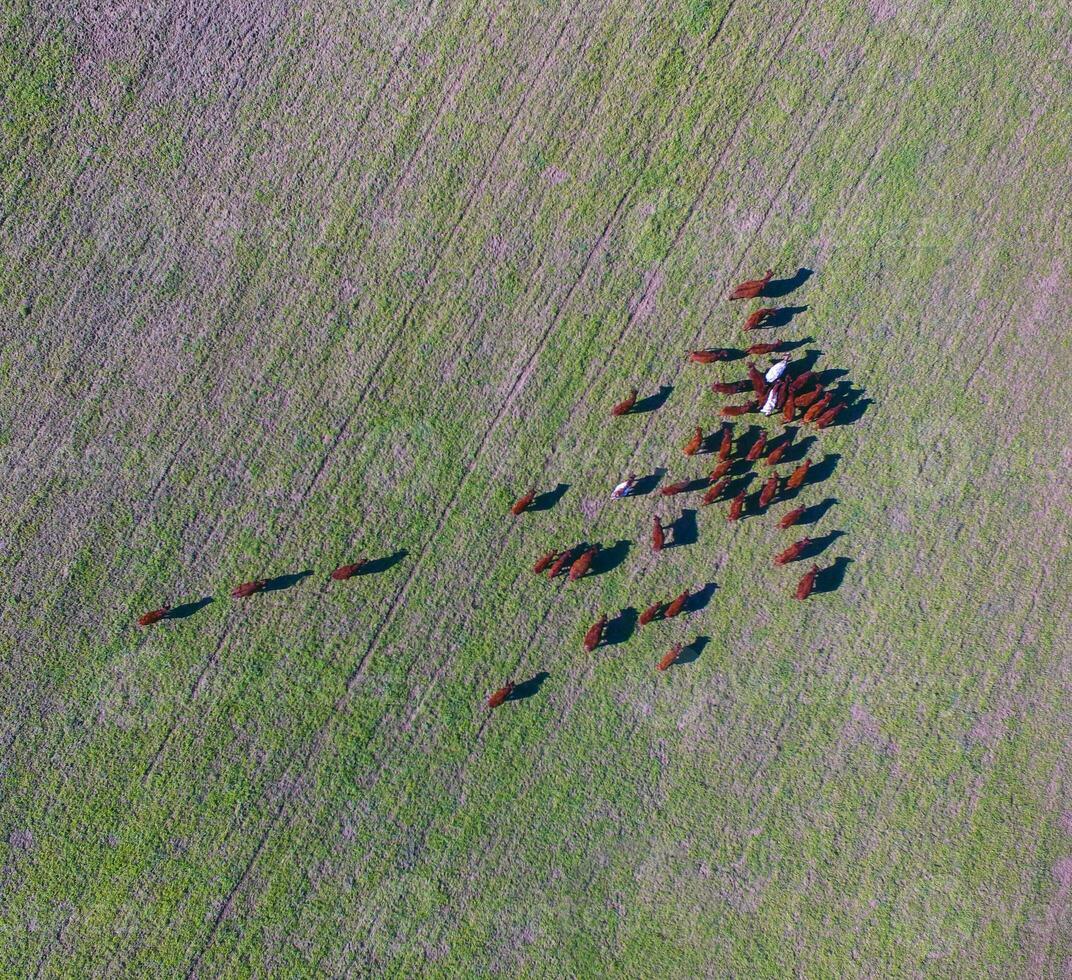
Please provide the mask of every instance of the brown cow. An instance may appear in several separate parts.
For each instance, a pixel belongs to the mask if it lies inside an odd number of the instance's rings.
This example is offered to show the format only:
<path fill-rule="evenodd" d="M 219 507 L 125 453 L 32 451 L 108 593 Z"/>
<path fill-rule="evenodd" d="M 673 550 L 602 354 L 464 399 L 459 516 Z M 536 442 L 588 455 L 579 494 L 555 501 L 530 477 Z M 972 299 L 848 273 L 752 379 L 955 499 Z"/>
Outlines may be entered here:
<path fill-rule="evenodd" d="M 778 464 L 791 445 L 794 439 L 796 431 L 795 429 L 787 429 L 783 441 L 767 456 L 766 463 L 767 467 L 772 467 Z"/>
<path fill-rule="evenodd" d="M 750 448 L 746 456 L 746 460 L 753 462 L 759 459 L 763 452 L 766 445 L 766 432 L 761 432 L 756 440 Z"/>
<path fill-rule="evenodd" d="M 773 276 L 773 270 L 767 269 L 762 279 L 750 280 L 744 281 L 735 287 L 731 292 L 729 298 L 732 301 L 757 298 L 763 291 Z"/>
<path fill-rule="evenodd" d="M 705 506 L 713 503 L 717 501 L 725 490 L 729 483 L 729 479 L 722 479 L 711 486 L 704 494 L 701 500 L 701 504 Z"/>
<path fill-rule="evenodd" d="M 787 489 L 794 490 L 798 489 L 803 483 L 806 477 L 811 464 L 810 459 L 805 459 L 793 472 L 787 480 Z"/>
<path fill-rule="evenodd" d="M 545 553 L 537 560 L 532 569 L 533 573 L 538 575 L 544 572 L 555 558 L 558 552 L 550 551 Z"/>
<path fill-rule="evenodd" d="M 846 407 L 844 403 L 837 403 L 822 414 L 816 421 L 816 425 L 819 430 L 824 429 L 833 423 L 840 412 Z"/>
<path fill-rule="evenodd" d="M 809 571 L 801 578 L 796 589 L 795 598 L 798 600 L 804 600 L 812 593 L 819 570 L 818 565 L 813 565 Z"/>
<path fill-rule="evenodd" d="M 494 709 L 502 705 L 508 699 L 515 689 L 516 685 L 511 679 L 507 684 L 494 692 L 488 699 L 486 703 L 488 709 Z"/>
<path fill-rule="evenodd" d="M 800 395 L 795 396 L 796 404 L 797 408 L 806 409 L 810 407 L 824 395 L 824 390 L 821 385 L 818 387 Z"/>
<path fill-rule="evenodd" d="M 678 658 L 683 648 L 682 644 L 678 643 L 672 647 L 666 655 L 661 659 L 657 665 L 657 670 L 664 671 L 668 669 Z"/>
<path fill-rule="evenodd" d="M 552 579 L 556 578 L 568 564 L 572 561 L 573 555 L 573 549 L 567 549 L 559 554 L 558 558 L 554 561 L 549 570 L 548 577 Z"/>
<path fill-rule="evenodd" d="M 267 585 L 267 580 L 252 580 L 241 584 L 233 589 L 230 594 L 235 598 L 244 598 L 262 590 Z"/>
<path fill-rule="evenodd" d="M 771 502 L 777 492 L 779 477 L 774 473 L 766 482 L 760 494 L 759 503 L 762 508 L 766 508 Z"/>
<path fill-rule="evenodd" d="M 521 497 L 516 500 L 510 509 L 511 515 L 518 516 L 530 506 L 535 498 L 535 489 L 530 489 Z"/>
<path fill-rule="evenodd" d="M 584 638 L 583 645 L 586 652 L 591 653 L 601 642 L 608 618 L 606 613 L 587 630 Z"/>
<path fill-rule="evenodd" d="M 782 565 L 793 562 L 801 555 L 811 542 L 810 538 L 806 536 L 793 544 L 777 555 L 774 559 L 774 564 L 778 565 Z"/>
<path fill-rule="evenodd" d="M 637 389 L 632 389 L 628 397 L 615 405 L 612 409 L 612 416 L 617 417 L 621 416 L 629 412 L 634 406 L 636 402 L 638 393 Z"/>
<path fill-rule="evenodd" d="M 722 349 L 709 349 L 705 350 L 693 350 L 688 352 L 688 360 L 695 363 L 708 364 L 727 359 L 730 355 L 729 351 Z"/>
<path fill-rule="evenodd" d="M 683 609 L 690 596 L 689 590 L 687 588 L 671 602 L 666 608 L 663 617 L 667 619 L 676 617 Z"/>
<path fill-rule="evenodd" d="M 751 386 L 748 381 L 743 380 L 734 382 L 714 382 L 711 386 L 713 392 L 717 394 L 737 394 L 749 390 Z"/>
<path fill-rule="evenodd" d="M 802 516 L 805 510 L 805 507 L 798 507 L 785 514 L 780 520 L 778 526 L 782 529 L 788 528 L 796 524 Z"/>
<path fill-rule="evenodd" d="M 689 485 L 689 481 L 679 481 L 679 482 L 666 485 L 660 489 L 660 494 L 664 496 L 670 496 L 678 494 L 685 491 Z"/>
<path fill-rule="evenodd" d="M 732 522 L 739 520 L 743 510 L 745 498 L 745 492 L 741 490 L 732 502 L 727 517 L 727 521 Z"/>
<path fill-rule="evenodd" d="M 691 456 L 697 453 L 703 444 L 703 435 L 702 428 L 697 426 L 692 437 L 689 441 L 683 448 L 683 453 L 687 456 Z"/>
<path fill-rule="evenodd" d="M 725 418 L 731 418 L 740 416 L 755 411 L 759 404 L 758 400 L 753 400 L 745 405 L 735 406 L 725 406 L 720 411 L 720 415 Z"/>
<path fill-rule="evenodd" d="M 569 581 L 575 581 L 581 578 L 588 572 L 592 562 L 599 549 L 599 545 L 595 545 L 586 550 L 582 554 L 571 566 L 568 575 Z"/>
<path fill-rule="evenodd" d="M 658 515 L 654 515 L 652 529 L 652 547 L 654 552 L 659 552 L 663 549 L 665 541 L 664 530 Z"/>
<path fill-rule="evenodd" d="M 645 609 L 639 617 L 638 621 L 639 625 L 645 625 L 651 622 L 663 610 L 663 603 L 656 602 Z"/>
<path fill-rule="evenodd" d="M 150 611 L 142 615 L 137 621 L 138 625 L 145 627 L 157 623 L 166 617 L 172 608 L 169 604 Z"/>
<path fill-rule="evenodd" d="M 781 339 L 777 339 L 770 343 L 765 343 L 755 344 L 749 347 L 746 353 L 752 356 L 759 356 L 764 355 L 778 351 L 782 343 Z"/>
<path fill-rule="evenodd" d="M 721 462 L 713 469 L 709 475 L 709 481 L 713 483 L 725 477 L 734 464 L 732 460 L 726 459 Z"/>
<path fill-rule="evenodd" d="M 344 581 L 359 573 L 364 566 L 368 564 L 368 559 L 362 558 L 356 562 L 351 564 L 342 565 L 337 568 L 330 574 L 330 578 L 336 581 Z"/>
<path fill-rule="evenodd" d="M 788 382 L 783 378 L 775 381 L 771 386 L 768 393 L 768 399 L 769 405 L 763 406 L 767 410 L 766 414 L 772 414 L 777 411 L 781 410 L 785 403 L 788 390 Z"/>
<path fill-rule="evenodd" d="M 830 394 L 826 393 L 807 410 L 803 417 L 803 422 L 812 422 L 824 412 L 833 398 Z"/>
<path fill-rule="evenodd" d="M 750 383 L 757 398 L 762 401 L 765 397 L 767 392 L 767 385 L 765 375 L 757 369 L 754 363 L 750 361 L 747 365 L 749 378 Z"/>
<path fill-rule="evenodd" d="M 724 424 L 722 427 L 722 433 L 718 455 L 719 458 L 722 462 L 728 460 L 732 451 L 732 426 Z"/>
<path fill-rule="evenodd" d="M 796 396 L 791 391 L 785 403 L 782 416 L 784 424 L 788 424 L 793 421 L 795 414 L 797 405 Z"/>
<path fill-rule="evenodd" d="M 776 308 L 762 308 L 752 313 L 747 319 L 743 328 L 746 331 L 758 328 L 764 320 L 777 312 Z"/>
<path fill-rule="evenodd" d="M 790 384 L 790 392 L 797 393 L 804 389 L 816 376 L 815 371 L 807 370 L 792 380 Z"/>

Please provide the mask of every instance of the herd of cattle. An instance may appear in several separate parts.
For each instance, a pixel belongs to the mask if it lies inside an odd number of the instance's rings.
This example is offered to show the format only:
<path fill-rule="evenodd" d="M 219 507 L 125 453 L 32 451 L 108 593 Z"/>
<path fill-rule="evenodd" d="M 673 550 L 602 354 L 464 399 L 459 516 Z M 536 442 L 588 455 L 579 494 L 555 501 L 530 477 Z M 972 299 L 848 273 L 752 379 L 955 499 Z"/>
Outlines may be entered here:
<path fill-rule="evenodd" d="M 744 454 L 736 456 L 732 423 L 724 420 L 718 432 L 709 437 L 697 426 L 682 451 L 690 458 L 709 445 L 720 460 L 703 482 L 702 507 L 728 499 L 727 522 L 739 521 L 748 506 L 745 489 L 728 498 L 730 471 L 737 462 L 758 463 L 762 457 L 769 471 L 779 464 L 793 442 L 797 430 L 787 427 L 798 418 L 822 431 L 833 423 L 846 404 L 825 391 L 816 373 L 808 369 L 794 376 L 787 353 L 763 372 L 749 360 L 747 380 L 713 383 L 712 388 L 717 395 L 747 393 L 751 396 L 744 404 L 723 406 L 721 416 L 726 420 L 757 412 L 769 417 L 780 412 L 786 428 L 777 445 L 769 449 L 766 434 L 762 431 Z M 554 579 L 564 573 L 570 582 L 588 575 L 600 546 L 546 552 L 534 563 L 533 573 Z M 781 497 L 799 490 L 807 480 L 811 461 L 806 457 L 785 479 L 771 471 L 750 508 L 760 514 Z M 644 609 L 637 621 L 640 626 L 679 615 L 691 599 L 688 588 L 668 602 L 657 602 Z M 763 278 L 740 283 L 730 294 L 729 300 L 758 299 L 774 275 L 768 269 Z M 590 653 L 604 642 L 609 618 L 604 614 L 584 633 L 583 648 Z M 702 365 L 731 360 L 735 353 L 722 349 L 690 350 L 688 360 Z M 812 541 L 805 535 L 773 558 L 775 565 L 785 565 L 800 559 Z M 794 598 L 804 601 L 812 593 L 820 568 L 814 564 L 798 581 Z M 340 566 L 330 573 L 331 580 L 344 581 L 362 573 L 369 563 L 367 559 Z M 233 598 L 244 599 L 267 588 L 267 579 L 255 579 L 236 586 L 230 594 Z M 756 330 L 780 311 L 766 306 L 748 315 L 743 329 Z M 667 483 L 658 491 L 663 498 L 698 490 L 694 480 Z M 657 513 L 651 527 L 652 550 L 660 552 L 666 543 L 666 529 Z M 487 708 L 499 707 L 514 694 L 516 684 L 512 680 L 488 697 Z M 137 623 L 145 628 L 169 617 L 173 607 L 166 605 L 143 614 Z M 613 417 L 627 416 L 637 404 L 638 391 L 634 388 L 626 398 L 612 407 Z M 775 354 L 782 346 L 781 340 L 751 345 L 745 353 L 753 357 Z M 511 513 L 519 517 L 533 504 L 537 493 L 532 489 L 512 504 Z M 684 645 L 676 643 L 656 665 L 659 671 L 667 670 L 681 655 Z M 777 521 L 780 529 L 792 528 L 803 516 L 805 507 L 795 507 Z M 635 478 L 625 484 L 631 489 Z"/>

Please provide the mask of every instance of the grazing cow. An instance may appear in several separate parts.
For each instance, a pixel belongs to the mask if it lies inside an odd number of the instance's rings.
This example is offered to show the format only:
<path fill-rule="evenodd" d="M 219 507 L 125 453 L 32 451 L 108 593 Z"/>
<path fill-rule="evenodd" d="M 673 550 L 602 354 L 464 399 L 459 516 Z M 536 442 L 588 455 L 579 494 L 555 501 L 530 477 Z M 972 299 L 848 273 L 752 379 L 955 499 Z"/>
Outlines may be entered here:
<path fill-rule="evenodd" d="M 545 553 L 537 560 L 532 569 L 533 573 L 538 575 L 544 572 L 555 558 L 558 552 L 550 551 Z"/>
<path fill-rule="evenodd" d="M 804 513 L 805 509 L 803 506 L 794 509 L 785 514 L 780 520 L 778 526 L 782 529 L 789 528 L 797 523 Z"/>
<path fill-rule="evenodd" d="M 701 500 L 701 504 L 705 506 L 716 502 L 724 492 L 729 483 L 729 479 L 722 479 L 712 485 L 704 494 Z"/>
<path fill-rule="evenodd" d="M 788 424 L 793 421 L 795 414 L 797 405 L 796 396 L 790 391 L 785 403 L 782 416 L 784 424 Z"/>
<path fill-rule="evenodd" d="M 747 365 L 749 378 L 750 383 L 757 398 L 762 401 L 766 397 L 767 386 L 764 374 L 757 369 L 754 363 L 750 361 Z"/>
<path fill-rule="evenodd" d="M 683 453 L 687 456 L 691 456 L 697 453 L 703 444 L 703 435 L 702 428 L 697 426 L 692 437 L 689 441 L 683 448 Z"/>
<path fill-rule="evenodd" d="M 656 602 L 645 609 L 640 615 L 638 621 L 639 625 L 646 625 L 656 618 L 663 608 L 663 603 Z"/>
<path fill-rule="evenodd" d="M 811 464 L 810 459 L 806 458 L 793 472 L 787 480 L 787 489 L 795 490 L 802 486 Z"/>
<path fill-rule="evenodd" d="M 803 422 L 811 422 L 818 418 L 826 409 L 832 400 L 832 396 L 827 392 L 807 410 L 803 417 Z"/>
<path fill-rule="evenodd" d="M 368 563 L 368 559 L 362 558 L 356 562 L 351 564 L 342 565 L 337 568 L 330 574 L 330 578 L 336 581 L 344 581 L 359 573 Z"/>
<path fill-rule="evenodd" d="M 516 500 L 510 509 L 511 515 L 518 516 L 530 506 L 535 498 L 535 490 L 531 489 L 521 497 Z"/>
<path fill-rule="evenodd" d="M 756 399 L 744 405 L 736 406 L 725 406 L 720 411 L 720 415 L 725 418 L 731 418 L 740 416 L 754 411 L 758 408 L 759 403 Z"/>
<path fill-rule="evenodd" d="M 664 656 L 657 665 L 657 670 L 664 671 L 668 669 L 678 658 L 683 648 L 682 644 L 678 643 L 673 646 Z"/>
<path fill-rule="evenodd" d="M 844 403 L 839 403 L 826 410 L 816 421 L 816 425 L 819 430 L 824 429 L 833 423 L 840 412 L 846 407 Z"/>
<path fill-rule="evenodd" d="M 663 549 L 665 541 L 664 529 L 658 515 L 654 515 L 652 529 L 652 547 L 654 552 L 659 552 Z"/>
<path fill-rule="evenodd" d="M 583 645 L 586 652 L 590 653 L 602 642 L 603 632 L 607 623 L 608 617 L 604 613 L 587 631 L 584 638 Z"/>
<path fill-rule="evenodd" d="M 792 429 L 788 429 L 783 440 L 766 458 L 766 466 L 771 467 L 777 465 L 788 450 L 793 442 L 796 430 Z"/>
<path fill-rule="evenodd" d="M 731 292 L 729 298 L 732 301 L 758 298 L 773 277 L 773 270 L 767 269 L 763 278 L 754 280 L 748 280 L 741 283 L 734 288 Z"/>
<path fill-rule="evenodd" d="M 137 621 L 138 625 L 145 627 L 157 623 L 166 617 L 172 608 L 169 604 L 150 611 L 142 615 Z"/>
<path fill-rule="evenodd" d="M 267 580 L 252 580 L 241 584 L 234 588 L 230 593 L 233 598 L 244 598 L 262 590 L 267 585 Z"/>
<path fill-rule="evenodd" d="M 559 554 L 558 558 L 554 561 L 549 570 L 548 577 L 552 579 L 556 578 L 568 564 L 572 561 L 573 555 L 573 549 L 567 549 Z"/>
<path fill-rule="evenodd" d="M 802 394 L 795 396 L 796 400 L 796 407 L 803 409 L 808 409 L 820 398 L 824 395 L 824 389 L 819 385 L 817 388 Z"/>
<path fill-rule="evenodd" d="M 634 406 L 636 402 L 638 394 L 637 389 L 632 389 L 628 397 L 615 405 L 612 409 L 612 416 L 617 417 L 621 416 L 629 412 Z"/>
<path fill-rule="evenodd" d="M 774 559 L 774 564 L 778 565 L 782 565 L 793 562 L 801 555 L 811 542 L 810 538 L 806 536 L 793 544 L 777 555 Z"/>
<path fill-rule="evenodd" d="M 778 351 L 782 343 L 781 339 L 776 339 L 774 342 L 768 343 L 754 344 L 747 349 L 747 354 L 754 356 L 759 356 Z"/>
<path fill-rule="evenodd" d="M 745 492 L 741 491 L 733 500 L 727 515 L 727 522 L 733 522 L 739 520 L 743 510 L 745 499 Z"/>
<path fill-rule="evenodd" d="M 746 460 L 750 462 L 756 461 L 762 454 L 766 445 L 766 432 L 761 432 L 756 440 L 750 448 L 746 456 Z"/>
<path fill-rule="evenodd" d="M 777 492 L 779 477 L 774 473 L 766 482 L 760 494 L 759 503 L 761 508 L 766 508 L 771 502 Z"/>
<path fill-rule="evenodd" d="M 812 593 L 819 570 L 818 565 L 813 565 L 809 571 L 801 578 L 796 589 L 795 598 L 798 600 L 805 600 Z"/>
<path fill-rule="evenodd" d="M 726 476 L 733 465 L 733 460 L 726 459 L 721 462 L 713 469 L 709 475 L 709 480 L 712 484 Z"/>
<path fill-rule="evenodd" d="M 516 686 L 513 680 L 509 680 L 507 684 L 494 692 L 488 699 L 486 704 L 489 710 L 494 709 L 502 705 L 510 696 L 513 692 Z"/>
<path fill-rule="evenodd" d="M 727 359 L 730 355 L 729 351 L 722 349 L 710 349 L 706 350 L 693 350 L 688 353 L 688 360 L 695 363 L 708 364 Z"/>
<path fill-rule="evenodd" d="M 689 481 L 679 481 L 679 482 L 666 485 L 660 489 L 660 494 L 664 496 L 672 496 L 684 492 L 689 487 Z"/>
<path fill-rule="evenodd" d="M 764 320 L 777 312 L 776 308 L 762 308 L 752 313 L 747 319 L 743 329 L 747 331 L 758 328 Z"/>
<path fill-rule="evenodd" d="M 724 424 L 722 428 L 722 433 L 718 455 L 721 461 L 725 461 L 729 459 L 732 449 L 732 426 Z"/>
<path fill-rule="evenodd" d="M 790 392 L 797 393 L 804 389 L 816 376 L 814 371 L 809 370 L 794 378 L 790 384 Z"/>
<path fill-rule="evenodd" d="M 586 550 L 582 554 L 571 566 L 568 575 L 569 582 L 575 581 L 581 578 L 588 572 L 592 562 L 599 549 L 599 545 L 595 545 Z"/>
<path fill-rule="evenodd" d="M 749 390 L 751 386 L 748 381 L 737 381 L 735 382 L 714 382 L 711 386 L 713 392 L 717 394 L 737 394 Z"/>
<path fill-rule="evenodd" d="M 676 617 L 683 609 L 690 596 L 689 590 L 687 588 L 671 602 L 666 608 L 663 617 L 667 619 Z"/>

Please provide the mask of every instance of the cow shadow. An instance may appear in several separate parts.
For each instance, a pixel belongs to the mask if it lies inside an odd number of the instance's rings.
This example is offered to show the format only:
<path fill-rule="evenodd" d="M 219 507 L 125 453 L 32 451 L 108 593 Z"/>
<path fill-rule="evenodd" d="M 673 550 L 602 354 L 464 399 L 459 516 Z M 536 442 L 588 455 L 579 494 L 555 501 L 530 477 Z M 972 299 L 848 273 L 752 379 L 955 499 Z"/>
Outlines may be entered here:
<path fill-rule="evenodd" d="M 594 576 L 602 575 L 619 567 L 627 557 L 632 543 L 628 540 L 623 539 L 610 546 L 599 550 L 593 557 L 588 574 Z"/>
<path fill-rule="evenodd" d="M 827 368 L 816 372 L 816 382 L 825 388 L 829 388 L 834 382 L 848 375 L 848 370 L 837 368 Z"/>
<path fill-rule="evenodd" d="M 543 493 L 537 496 L 527 509 L 530 512 L 538 512 L 550 510 L 559 502 L 571 486 L 565 483 L 559 483 L 554 489 Z"/>
<path fill-rule="evenodd" d="M 668 472 L 665 467 L 659 467 L 652 473 L 648 475 L 637 479 L 630 496 L 645 496 L 651 494 L 659 485 Z"/>
<path fill-rule="evenodd" d="M 773 314 L 767 317 L 763 325 L 764 329 L 769 328 L 776 329 L 787 326 L 795 316 L 806 311 L 809 307 L 805 306 L 788 306 L 780 308 Z M 803 341 L 797 343 L 798 346 L 802 345 Z"/>
<path fill-rule="evenodd" d="M 407 550 L 403 548 L 398 550 L 393 553 L 371 560 L 362 567 L 357 574 L 364 576 L 379 574 L 393 567 L 403 560 L 408 554 Z"/>
<path fill-rule="evenodd" d="M 629 606 L 622 609 L 617 617 L 609 621 L 604 631 L 603 646 L 613 646 L 625 643 L 632 637 L 636 629 L 638 617 L 638 611 L 633 607 Z"/>
<path fill-rule="evenodd" d="M 815 370 L 817 363 L 823 352 L 815 347 L 808 350 L 799 358 L 790 362 L 789 369 L 792 377 L 796 377 L 806 372 Z"/>
<path fill-rule="evenodd" d="M 692 493 L 707 488 L 710 483 L 708 476 L 702 476 L 694 479 L 688 482 L 685 489 L 682 493 Z"/>
<path fill-rule="evenodd" d="M 643 414 L 653 412 L 663 406 L 674 389 L 672 385 L 661 385 L 659 391 L 636 402 L 630 414 Z"/>
<path fill-rule="evenodd" d="M 759 295 L 768 298 L 779 298 L 785 296 L 799 288 L 807 282 L 815 272 L 811 269 L 801 266 L 794 275 L 787 278 L 770 280 Z"/>
<path fill-rule="evenodd" d="M 783 341 L 777 352 L 781 354 L 790 353 L 803 347 L 810 343 L 814 343 L 814 337 L 807 337 L 792 341 Z M 806 309 L 806 307 L 798 309 Z"/>
<path fill-rule="evenodd" d="M 214 601 L 213 597 L 207 596 L 198 600 L 180 605 L 172 608 L 163 618 L 167 620 L 179 620 L 187 618 L 195 614 Z"/>
<path fill-rule="evenodd" d="M 671 547 L 683 547 L 694 544 L 698 541 L 697 510 L 690 508 L 685 508 L 677 518 L 670 524 L 671 534 Z"/>
<path fill-rule="evenodd" d="M 843 583 L 848 566 L 854 560 L 845 556 L 840 556 L 828 567 L 820 571 L 816 578 L 813 590 L 814 593 L 828 593 L 836 591 Z"/>
<path fill-rule="evenodd" d="M 507 696 L 506 701 L 521 701 L 532 697 L 538 694 L 543 684 L 550 675 L 545 671 L 540 671 L 532 677 L 525 681 L 516 685 L 511 693 Z"/>
<path fill-rule="evenodd" d="M 831 544 L 839 538 L 844 536 L 845 532 L 840 530 L 834 530 L 820 537 L 811 539 L 808 545 L 798 557 L 798 560 L 813 560 L 823 553 Z"/>
<path fill-rule="evenodd" d="M 808 435 L 802 439 L 794 440 L 781 459 L 781 464 L 797 463 L 801 461 L 809 452 L 813 444 L 817 442 L 817 438 L 813 435 Z"/>
<path fill-rule="evenodd" d="M 314 574 L 310 568 L 302 571 L 274 577 L 268 580 L 265 585 L 263 591 L 267 592 L 282 591 L 293 587 Z"/>
<path fill-rule="evenodd" d="M 709 637 L 700 635 L 696 637 L 690 644 L 683 649 L 675 662 L 674 666 L 690 664 L 696 661 L 702 653 L 705 647 L 710 641 Z"/>
<path fill-rule="evenodd" d="M 823 459 L 813 465 L 809 469 L 805 485 L 816 485 L 825 481 L 832 476 L 841 458 L 840 454 L 834 453 L 832 454 L 826 454 Z"/>
<path fill-rule="evenodd" d="M 806 507 L 797 524 L 803 525 L 816 524 L 828 512 L 831 507 L 838 503 L 837 497 L 829 497 L 819 503 Z"/>
<path fill-rule="evenodd" d="M 685 611 L 691 613 L 699 612 L 706 608 L 717 589 L 717 585 L 713 582 L 708 582 L 701 589 L 691 594 L 685 605 Z"/>

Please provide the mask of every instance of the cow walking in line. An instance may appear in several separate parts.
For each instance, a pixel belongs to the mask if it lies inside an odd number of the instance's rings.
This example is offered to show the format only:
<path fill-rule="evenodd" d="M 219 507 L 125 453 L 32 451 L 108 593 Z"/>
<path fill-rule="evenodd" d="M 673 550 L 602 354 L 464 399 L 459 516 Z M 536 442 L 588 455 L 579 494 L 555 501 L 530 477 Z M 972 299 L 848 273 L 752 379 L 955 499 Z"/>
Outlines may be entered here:
<path fill-rule="evenodd" d="M 668 669 L 678 658 L 683 648 L 682 644 L 678 643 L 673 646 L 664 656 L 657 665 L 657 670 L 664 671 Z"/>
<path fill-rule="evenodd" d="M 637 400 L 638 393 L 637 389 L 632 389 L 627 397 L 612 408 L 612 416 L 617 417 L 623 416 L 632 410 Z"/>
<path fill-rule="evenodd" d="M 168 604 L 161 607 L 150 611 L 138 618 L 137 622 L 139 626 L 146 627 L 154 624 L 166 618 L 172 607 Z"/>
<path fill-rule="evenodd" d="M 524 512 L 534 501 L 536 493 L 534 489 L 530 489 L 522 496 L 515 501 L 509 510 L 513 516 L 517 516 Z"/>
<path fill-rule="evenodd" d="M 335 570 L 330 573 L 330 579 L 337 581 L 344 581 L 358 574 L 368 563 L 368 558 L 362 558 L 355 562 L 339 566 Z"/>
<path fill-rule="evenodd" d="M 502 705 L 510 696 L 513 692 L 516 686 L 513 680 L 510 680 L 502 687 L 496 690 L 487 700 L 486 705 L 490 711 Z"/>
<path fill-rule="evenodd" d="M 809 571 L 800 579 L 795 594 L 796 600 L 804 600 L 809 597 L 813 590 L 819 570 L 818 565 L 813 565 Z"/>
<path fill-rule="evenodd" d="M 768 268 L 762 278 L 753 280 L 747 280 L 739 284 L 730 292 L 729 299 L 732 301 L 754 299 L 759 297 L 773 277 L 773 271 Z"/>
<path fill-rule="evenodd" d="M 601 643 L 608 618 L 604 613 L 587 631 L 584 638 L 583 645 L 586 652 L 591 653 Z"/>

